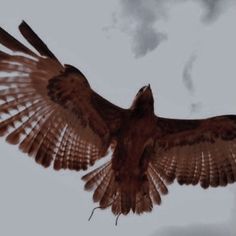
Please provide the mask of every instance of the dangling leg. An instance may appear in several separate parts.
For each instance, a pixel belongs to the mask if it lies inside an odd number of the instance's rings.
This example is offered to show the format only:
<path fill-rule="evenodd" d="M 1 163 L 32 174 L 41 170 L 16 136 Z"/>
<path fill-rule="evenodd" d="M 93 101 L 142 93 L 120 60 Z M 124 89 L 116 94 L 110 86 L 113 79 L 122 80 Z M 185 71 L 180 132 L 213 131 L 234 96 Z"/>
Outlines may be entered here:
<path fill-rule="evenodd" d="M 95 207 L 92 211 L 89 218 L 88 217 L 88 221 L 90 221 L 96 209 L 101 209 L 100 205 L 99 207 Z"/>
<path fill-rule="evenodd" d="M 99 206 L 94 208 L 91 213 L 89 219 L 88 217 L 88 221 L 90 221 L 96 209 L 104 209 L 111 206 L 113 204 L 111 203 L 105 207 Z"/>
<path fill-rule="evenodd" d="M 122 213 L 119 213 L 116 218 L 115 223 L 116 227 L 118 224 L 118 220 L 121 214 Z"/>

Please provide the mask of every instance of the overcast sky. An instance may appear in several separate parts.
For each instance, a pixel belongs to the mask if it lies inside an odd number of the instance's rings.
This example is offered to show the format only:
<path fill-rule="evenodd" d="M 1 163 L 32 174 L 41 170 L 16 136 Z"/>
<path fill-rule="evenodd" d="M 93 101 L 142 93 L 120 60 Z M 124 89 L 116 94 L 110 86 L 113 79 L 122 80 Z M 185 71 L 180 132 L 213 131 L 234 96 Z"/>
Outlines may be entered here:
<path fill-rule="evenodd" d="M 155 112 L 161 116 L 184 118 L 198 118 L 229 113 L 236 114 L 236 52 L 235 48 L 236 36 L 236 11 L 235 0 L 103 0 L 99 1 L 85 0 L 64 1 L 0 0 L 0 24 L 15 36 L 22 39 L 17 29 L 18 25 L 24 18 L 42 38 L 63 63 L 73 64 L 82 70 L 95 90 L 116 104 L 125 107 L 129 106 L 138 89 L 142 86 L 150 83 L 155 97 Z M 169 194 L 163 198 L 163 205 L 154 208 L 153 212 L 145 215 L 120 217 L 118 227 L 114 226 L 115 219 L 109 210 L 103 211 L 97 210 L 91 222 L 86 221 L 95 205 L 92 201 L 92 193 L 83 192 L 83 184 L 80 178 L 84 173 L 66 171 L 56 172 L 51 169 L 45 169 L 26 156 L 19 152 L 17 148 L 5 143 L 1 138 L 0 179 L 0 235 L 10 236 L 15 235 L 35 236 L 48 235 L 64 236 L 93 235 L 182 236 L 190 235 L 195 236 L 231 236 L 236 235 L 235 222 L 236 201 L 235 186 L 204 191 L 198 187 L 182 187 L 176 184 L 169 186 Z"/>

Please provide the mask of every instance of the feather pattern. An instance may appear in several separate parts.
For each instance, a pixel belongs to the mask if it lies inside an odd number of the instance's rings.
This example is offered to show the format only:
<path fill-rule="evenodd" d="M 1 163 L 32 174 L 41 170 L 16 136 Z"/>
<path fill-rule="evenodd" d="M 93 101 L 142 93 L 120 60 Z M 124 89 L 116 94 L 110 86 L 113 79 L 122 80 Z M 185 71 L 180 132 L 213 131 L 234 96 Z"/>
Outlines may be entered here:
<path fill-rule="evenodd" d="M 177 179 L 179 184 L 189 184 L 196 185 L 198 182 L 204 188 L 221 186 L 225 186 L 236 181 L 236 162 L 235 158 L 236 148 L 235 142 L 236 136 L 236 119 L 234 115 L 230 115 L 200 120 L 178 120 L 161 118 L 157 118 L 159 132 L 156 141 L 156 147 L 155 156 L 152 161 L 153 165 L 157 172 L 161 173 L 165 180 L 170 183 Z"/>
<path fill-rule="evenodd" d="M 0 43 L 12 52 L 11 54 L 0 50 L 0 71 L 5 73 L 0 74 L 0 100 L 2 101 L 0 105 L 0 136 L 6 136 L 6 140 L 12 144 L 17 144 L 22 151 L 34 157 L 36 162 L 47 168 L 52 162 L 55 170 L 68 168 L 74 170 L 87 169 L 88 165 L 93 165 L 96 161 L 105 155 L 106 151 L 110 144 L 110 131 L 108 126 L 111 126 L 111 119 L 106 120 L 106 116 L 101 116 L 100 111 L 104 108 L 110 112 L 110 116 L 116 117 L 117 123 L 121 117 L 120 111 L 124 112 L 122 109 L 115 106 L 99 96 L 99 105 L 91 98 L 98 95 L 92 91 L 84 75 L 77 69 L 69 65 L 63 66 L 43 42 L 24 21 L 19 27 L 20 31 L 25 38 L 37 51 L 39 55 L 34 52 L 25 46 L 0 27 Z M 71 84 L 72 80 L 76 84 Z"/>

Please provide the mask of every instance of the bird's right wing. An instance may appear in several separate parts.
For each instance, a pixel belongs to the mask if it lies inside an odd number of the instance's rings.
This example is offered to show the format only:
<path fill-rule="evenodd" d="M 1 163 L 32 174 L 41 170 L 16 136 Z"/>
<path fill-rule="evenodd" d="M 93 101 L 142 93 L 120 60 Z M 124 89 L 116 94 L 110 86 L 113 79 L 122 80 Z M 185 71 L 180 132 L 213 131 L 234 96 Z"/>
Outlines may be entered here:
<path fill-rule="evenodd" d="M 167 118 L 157 117 L 157 126 L 155 152 L 152 161 L 152 167 L 168 182 L 172 182 L 176 179 L 181 184 L 190 184 L 194 185 L 200 183 L 203 188 L 220 186 L 224 186 L 230 183 L 236 182 L 236 115 L 224 115 L 226 116 L 221 116 L 204 119 L 194 120 L 169 119 Z"/>
<path fill-rule="evenodd" d="M 0 136 L 6 136 L 7 141 L 12 144 L 18 144 L 20 149 L 24 152 L 34 156 L 36 161 L 46 167 L 53 163 L 55 169 L 67 168 L 75 170 L 85 169 L 103 156 L 104 156 L 111 141 L 111 134 L 120 124 L 126 112 L 127 111 L 114 105 L 100 96 L 92 90 L 85 76 L 77 69 L 68 65 L 64 66 L 59 61 L 41 40 L 24 21 L 19 27 L 20 31 L 25 38 L 34 48 L 38 52 L 35 52 L 25 46 L 0 27 L 0 43 L 5 47 L 4 51 L 0 51 L 0 97 L 1 102 L 0 107 Z"/>

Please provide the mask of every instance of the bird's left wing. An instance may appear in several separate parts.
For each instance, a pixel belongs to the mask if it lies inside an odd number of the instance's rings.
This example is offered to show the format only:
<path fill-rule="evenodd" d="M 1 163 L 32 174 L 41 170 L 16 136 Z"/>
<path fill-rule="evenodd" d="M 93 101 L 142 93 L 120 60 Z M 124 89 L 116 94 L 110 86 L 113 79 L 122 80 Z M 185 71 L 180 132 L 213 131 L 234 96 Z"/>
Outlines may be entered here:
<path fill-rule="evenodd" d="M 155 152 L 151 161 L 153 167 L 167 182 L 171 183 L 176 179 L 181 184 L 190 184 L 194 185 L 200 183 L 203 188 L 211 187 L 223 186 L 236 181 L 236 115 L 227 115 L 199 120 L 186 120 L 170 119 L 158 117 L 157 120 L 157 128 L 155 146 Z"/>
<path fill-rule="evenodd" d="M 126 110 L 118 107 L 103 98 L 91 89 L 87 80 L 83 74 L 77 69 L 69 65 L 62 65 L 54 55 L 26 23 L 22 22 L 19 29 L 23 36 L 37 51 L 34 51 L 25 46 L 0 27 L 0 42 L 5 48 L 2 52 L 0 49 L 0 102 L 0 136 L 6 136 L 7 141 L 12 144 L 18 144 L 20 149 L 24 152 L 34 156 L 35 160 L 40 164 L 46 167 L 53 163 L 55 169 L 67 168 L 75 170 L 85 169 L 99 159 L 104 156 L 108 147 L 109 147 L 114 130 L 118 129 Z"/>

